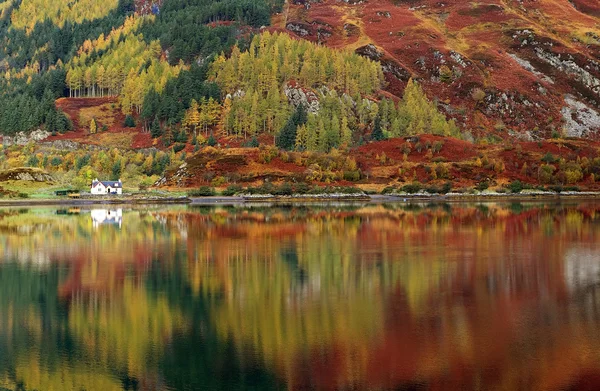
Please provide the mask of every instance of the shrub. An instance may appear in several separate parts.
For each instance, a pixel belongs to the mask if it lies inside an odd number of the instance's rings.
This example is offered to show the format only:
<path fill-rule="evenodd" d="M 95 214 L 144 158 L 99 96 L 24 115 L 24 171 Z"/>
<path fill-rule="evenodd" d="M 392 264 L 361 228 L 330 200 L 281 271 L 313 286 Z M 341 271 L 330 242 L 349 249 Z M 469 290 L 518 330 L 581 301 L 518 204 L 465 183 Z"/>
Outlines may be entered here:
<path fill-rule="evenodd" d="M 309 192 L 310 191 L 310 187 L 307 183 L 303 182 L 302 182 L 295 185 L 295 192 L 298 194 L 305 194 Z"/>
<path fill-rule="evenodd" d="M 223 176 L 219 176 L 212 179 L 211 184 L 211 185 L 215 187 L 219 187 L 223 185 L 226 181 L 224 177 Z"/>
<path fill-rule="evenodd" d="M 401 191 L 411 194 L 417 193 L 422 190 L 422 185 L 419 183 L 411 183 L 413 184 L 408 184 L 403 186 L 401 189 Z"/>
<path fill-rule="evenodd" d="M 341 186 L 341 187 L 334 188 L 335 192 L 345 194 L 362 194 L 363 192 L 362 190 L 356 187 L 352 186 Z"/>
<path fill-rule="evenodd" d="M 278 154 L 279 152 L 277 148 L 273 146 L 268 146 L 261 148 L 261 149 L 259 153 L 259 161 L 262 163 L 267 164 L 271 162 Z"/>
<path fill-rule="evenodd" d="M 237 194 L 242 192 L 242 187 L 238 185 L 229 185 L 226 189 L 222 191 L 222 195 L 225 196 L 233 196 Z"/>
<path fill-rule="evenodd" d="M 553 155 L 551 152 L 547 152 L 542 158 L 541 161 L 549 164 L 552 163 L 556 162 L 557 160 Z"/>
<path fill-rule="evenodd" d="M 441 189 L 442 190 L 441 192 L 442 194 L 446 194 L 450 192 L 452 189 L 452 183 L 450 182 L 445 182 Z"/>
<path fill-rule="evenodd" d="M 549 164 L 545 164 L 545 165 L 540 166 L 538 170 L 538 179 L 541 183 L 546 184 L 548 184 L 552 182 L 554 177 L 553 174 L 555 170 L 555 167 Z"/>
<path fill-rule="evenodd" d="M 255 148 L 259 147 L 259 142 L 255 135 L 252 138 L 244 143 L 243 146 L 249 148 Z"/>
<path fill-rule="evenodd" d="M 343 172 L 343 176 L 344 180 L 350 181 L 352 182 L 356 182 L 360 180 L 360 172 L 359 170 L 355 170 L 353 171 L 345 171 Z"/>
<path fill-rule="evenodd" d="M 471 95 L 472 99 L 478 103 L 484 100 L 486 93 L 480 88 L 474 88 L 471 93 Z"/>
<path fill-rule="evenodd" d="M 382 195 L 393 193 L 395 190 L 396 192 L 396 187 L 392 186 L 386 186 L 381 192 Z"/>
<path fill-rule="evenodd" d="M 214 188 L 207 186 L 203 186 L 195 190 L 193 190 L 189 192 L 188 193 L 189 196 L 213 196 L 216 194 Z"/>
<path fill-rule="evenodd" d="M 476 185 L 475 189 L 479 191 L 483 191 L 489 188 L 489 182 L 487 181 L 482 181 Z"/>
<path fill-rule="evenodd" d="M 561 193 L 563 191 L 563 187 L 560 185 L 551 185 L 553 186 L 548 186 L 548 190 L 553 191 L 557 193 Z"/>
<path fill-rule="evenodd" d="M 133 128 L 136 126 L 134 118 L 130 115 L 128 114 L 125 119 L 124 124 L 124 126 L 129 128 Z"/>
<path fill-rule="evenodd" d="M 180 143 L 173 145 L 173 150 L 176 154 L 177 153 L 181 151 L 185 148 L 185 144 Z"/>
<path fill-rule="evenodd" d="M 515 180 L 509 184 L 508 189 L 509 191 L 510 189 L 511 193 L 519 193 L 523 190 L 524 186 L 523 185 L 519 180 Z"/>
<path fill-rule="evenodd" d="M 285 182 L 278 187 L 276 187 L 273 191 L 273 195 L 292 195 L 293 193 L 293 189 L 290 183 L 286 182 Z"/>

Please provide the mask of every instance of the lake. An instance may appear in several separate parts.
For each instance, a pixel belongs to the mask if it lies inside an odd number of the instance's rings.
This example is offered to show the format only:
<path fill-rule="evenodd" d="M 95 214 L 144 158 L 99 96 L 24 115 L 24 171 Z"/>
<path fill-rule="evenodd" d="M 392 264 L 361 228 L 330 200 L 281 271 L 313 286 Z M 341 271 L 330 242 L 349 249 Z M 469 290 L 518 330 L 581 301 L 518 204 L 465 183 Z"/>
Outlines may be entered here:
<path fill-rule="evenodd" d="M 351 204 L 299 206 L 244 205 L 240 206 L 50 207 L 0 210 L 0 389 L 39 390 L 262 390 L 413 389 L 464 390 L 591 390 L 600 388 L 600 203 L 394 204 Z"/>

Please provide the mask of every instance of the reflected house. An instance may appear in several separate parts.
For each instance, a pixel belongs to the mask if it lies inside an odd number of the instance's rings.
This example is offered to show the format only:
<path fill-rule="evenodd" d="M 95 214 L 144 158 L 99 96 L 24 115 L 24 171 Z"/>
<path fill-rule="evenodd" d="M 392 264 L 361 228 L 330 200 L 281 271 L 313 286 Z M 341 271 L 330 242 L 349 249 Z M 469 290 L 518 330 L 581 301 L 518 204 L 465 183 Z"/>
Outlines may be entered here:
<path fill-rule="evenodd" d="M 97 178 L 92 182 L 90 190 L 91 194 L 95 195 L 118 194 L 122 194 L 122 183 L 120 179 L 117 181 L 99 181 Z"/>
<path fill-rule="evenodd" d="M 111 210 L 107 209 L 95 209 L 91 211 L 91 216 L 94 228 L 97 228 L 101 225 L 118 225 L 120 229 L 122 225 L 122 209 Z"/>

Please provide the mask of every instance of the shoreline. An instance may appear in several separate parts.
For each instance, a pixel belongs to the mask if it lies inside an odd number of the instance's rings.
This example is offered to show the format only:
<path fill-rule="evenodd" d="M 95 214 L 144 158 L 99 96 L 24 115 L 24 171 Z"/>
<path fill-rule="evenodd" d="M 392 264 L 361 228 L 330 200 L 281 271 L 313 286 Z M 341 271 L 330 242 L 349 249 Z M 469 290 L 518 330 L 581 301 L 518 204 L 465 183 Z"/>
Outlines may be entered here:
<path fill-rule="evenodd" d="M 600 192 L 569 192 L 567 193 L 532 193 L 502 194 L 498 193 L 478 194 L 461 194 L 457 193 L 441 194 L 390 194 L 386 195 L 346 194 L 329 194 L 278 196 L 267 195 L 263 196 L 218 196 L 196 197 L 159 197 L 137 198 L 125 197 L 70 199 L 62 198 L 27 199 L 0 199 L 0 207 L 20 206 L 67 205 L 79 206 L 96 205 L 219 205 L 269 203 L 276 204 L 301 204 L 339 202 L 386 203 L 438 202 L 442 203 L 455 202 L 521 202 L 544 201 L 564 201 L 568 200 L 585 201 L 600 201 Z"/>
<path fill-rule="evenodd" d="M 340 202 L 347 203 L 357 202 L 364 203 L 409 203 L 436 202 L 440 203 L 481 202 L 508 202 L 563 201 L 571 200 L 582 201 L 600 201 L 600 192 L 572 192 L 568 193 L 560 193 L 502 194 L 498 193 L 482 194 L 466 194 L 450 193 L 445 195 L 435 194 L 393 194 L 389 195 L 335 194 L 276 196 L 224 196 L 184 197 L 114 198 L 82 199 L 49 198 L 43 199 L 0 199 L 0 207 L 23 206 L 80 206 L 103 205 L 193 205 L 220 205 L 243 204 L 302 204 Z"/>

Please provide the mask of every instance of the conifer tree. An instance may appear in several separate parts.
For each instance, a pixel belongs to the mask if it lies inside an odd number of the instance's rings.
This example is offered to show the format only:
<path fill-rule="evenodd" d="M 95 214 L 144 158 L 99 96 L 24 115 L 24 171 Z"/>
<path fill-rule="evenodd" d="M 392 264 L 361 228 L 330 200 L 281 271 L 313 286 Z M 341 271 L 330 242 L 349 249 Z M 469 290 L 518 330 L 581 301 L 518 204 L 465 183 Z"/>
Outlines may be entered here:
<path fill-rule="evenodd" d="M 91 121 L 90 120 L 89 130 L 90 134 L 93 134 L 97 133 L 97 126 L 96 121 L 93 117 Z"/>
<path fill-rule="evenodd" d="M 151 133 L 151 137 L 153 138 L 157 138 L 161 136 L 163 132 L 159 122 L 158 117 L 155 117 L 152 123 L 150 131 Z"/>
<path fill-rule="evenodd" d="M 371 139 L 375 141 L 380 141 L 385 139 L 385 137 L 381 124 L 381 120 L 379 116 L 377 116 L 375 120 L 375 123 L 373 131 L 371 135 Z"/>

